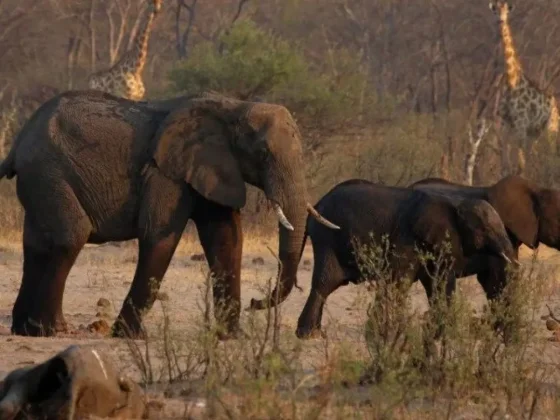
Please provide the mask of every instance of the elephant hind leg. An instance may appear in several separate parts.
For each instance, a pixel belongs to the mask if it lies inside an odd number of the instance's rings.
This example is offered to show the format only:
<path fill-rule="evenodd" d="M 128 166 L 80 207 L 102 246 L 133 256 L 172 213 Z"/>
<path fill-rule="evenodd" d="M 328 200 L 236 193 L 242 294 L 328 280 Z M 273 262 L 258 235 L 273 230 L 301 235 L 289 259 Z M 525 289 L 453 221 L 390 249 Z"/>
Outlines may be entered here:
<path fill-rule="evenodd" d="M 47 239 L 44 232 L 36 231 L 26 216 L 24 228 L 24 250 L 23 277 L 19 292 L 13 310 L 12 332 L 16 334 L 36 336 L 52 336 L 58 331 L 66 330 L 66 324 L 62 311 L 63 296 L 67 277 L 79 253 L 86 242 L 90 232 L 89 222 L 85 219 L 73 226 L 71 232 L 61 229 L 67 233 L 64 237 L 68 240 L 59 240 L 62 236 L 53 241 L 51 237 Z"/>

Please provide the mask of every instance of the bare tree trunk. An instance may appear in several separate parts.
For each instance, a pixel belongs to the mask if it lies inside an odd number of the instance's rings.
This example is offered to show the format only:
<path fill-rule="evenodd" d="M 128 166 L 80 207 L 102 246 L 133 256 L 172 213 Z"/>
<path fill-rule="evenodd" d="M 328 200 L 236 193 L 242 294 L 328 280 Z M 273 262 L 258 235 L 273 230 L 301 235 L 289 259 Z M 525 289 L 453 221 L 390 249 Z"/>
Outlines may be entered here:
<path fill-rule="evenodd" d="M 96 66 L 96 57 L 97 53 L 96 44 L 96 34 L 94 22 L 95 14 L 95 0 L 91 0 L 90 4 L 90 8 L 88 26 L 89 33 L 90 39 L 90 69 L 91 73 L 95 72 Z"/>
<path fill-rule="evenodd" d="M 188 4 L 183 0 L 177 0 L 177 3 L 175 17 L 175 28 L 176 48 L 179 59 L 186 59 L 188 55 L 188 43 L 192 30 L 196 14 L 196 9 L 198 0 L 192 0 L 190 4 Z M 188 16 L 186 28 L 181 33 L 180 22 L 181 14 L 183 7 L 187 12 Z"/>
<path fill-rule="evenodd" d="M 441 157 L 440 162 L 440 177 L 446 180 L 451 180 L 449 168 L 449 154 L 444 152 Z"/>
<path fill-rule="evenodd" d="M 470 149 L 466 156 L 465 163 L 465 182 L 468 186 L 473 184 L 473 175 L 479 148 L 482 141 L 488 132 L 490 127 L 487 124 L 485 119 L 479 119 L 476 135 L 473 135 L 472 128 L 469 123 L 468 132 L 468 141 Z"/>
<path fill-rule="evenodd" d="M 68 41 L 67 60 L 67 90 L 73 90 L 73 84 L 74 70 L 76 62 L 78 56 L 82 45 L 82 41 L 80 36 L 70 36 Z"/>
<path fill-rule="evenodd" d="M 129 1 L 124 8 L 118 0 L 114 3 L 111 3 L 111 7 L 105 10 L 109 25 L 109 65 L 113 66 L 117 60 L 121 51 L 121 47 L 123 43 L 124 37 L 126 31 L 131 5 Z M 117 5 L 119 21 L 118 28 L 116 27 L 112 11 L 113 11 L 113 5 Z"/>

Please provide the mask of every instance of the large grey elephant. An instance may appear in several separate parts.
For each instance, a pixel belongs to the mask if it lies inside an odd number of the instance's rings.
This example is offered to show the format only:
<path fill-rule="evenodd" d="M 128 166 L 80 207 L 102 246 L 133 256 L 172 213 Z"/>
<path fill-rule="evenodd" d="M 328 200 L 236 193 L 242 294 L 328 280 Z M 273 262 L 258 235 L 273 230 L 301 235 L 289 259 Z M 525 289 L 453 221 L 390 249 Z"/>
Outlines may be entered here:
<path fill-rule="evenodd" d="M 337 231 L 328 230 L 308 218 L 306 234 L 310 236 L 313 245 L 314 265 L 310 294 L 298 320 L 297 337 L 305 338 L 320 332 L 324 304 L 329 295 L 341 286 L 350 283 L 359 283 L 365 280 L 354 245 L 354 239 L 363 244 L 374 242 L 380 245 L 385 234 L 393 248 L 387 259 L 394 281 L 405 277 L 422 282 L 430 303 L 433 296 L 433 282 L 435 266 L 431 263 L 425 264 L 419 258 L 418 249 L 434 253 L 441 244 L 448 241 L 451 246 L 450 254 L 451 262 L 447 279 L 446 292 L 449 299 L 455 287 L 455 275 L 463 270 L 468 257 L 477 253 L 488 253 L 508 261 L 516 256 L 501 220 L 495 210 L 485 201 L 476 199 L 466 200 L 457 205 L 449 200 L 406 188 L 389 187 L 362 180 L 350 180 L 337 185 L 318 202 L 316 207 L 321 214 L 341 228 Z"/>
<path fill-rule="evenodd" d="M 224 339 L 236 335 L 239 327 L 240 301 L 240 269 L 243 238 L 239 210 L 246 203 L 246 182 L 260 188 L 271 203 L 279 219 L 279 258 L 282 265 L 279 296 L 287 295 L 294 284 L 308 211 L 331 228 L 337 228 L 321 217 L 310 204 L 305 181 L 301 137 L 295 122 L 286 108 L 274 104 L 244 102 L 213 94 L 205 94 L 159 102 L 134 102 L 96 91 L 74 91 L 60 94 L 42 105 L 24 126 L 0 169 L 0 177 L 17 177 L 17 195 L 25 211 L 23 242 L 24 254 L 22 283 L 13 310 L 12 333 L 28 335 L 50 335 L 66 327 L 62 312 L 62 301 L 66 278 L 84 244 L 139 239 L 139 257 L 132 285 L 113 328 L 113 335 L 137 337 L 142 335 L 141 317 L 153 304 L 155 294 L 166 271 L 188 220 L 195 221 L 201 243 L 215 279 L 214 290 L 215 314 Z"/>
<path fill-rule="evenodd" d="M 408 187 L 456 200 L 475 198 L 487 201 L 494 207 L 502 219 L 515 250 L 517 256 L 520 245 L 524 244 L 532 249 L 536 249 L 540 243 L 560 250 L 560 191 L 552 189 L 542 188 L 527 180 L 517 175 L 512 175 L 503 178 L 492 186 L 475 187 L 458 184 L 438 178 L 428 178 L 416 182 Z M 501 294 L 506 284 L 507 277 L 504 263 L 501 259 L 486 255 L 477 255 L 470 259 L 462 275 L 466 276 L 476 274 L 480 283 L 489 299 L 495 299 Z"/>

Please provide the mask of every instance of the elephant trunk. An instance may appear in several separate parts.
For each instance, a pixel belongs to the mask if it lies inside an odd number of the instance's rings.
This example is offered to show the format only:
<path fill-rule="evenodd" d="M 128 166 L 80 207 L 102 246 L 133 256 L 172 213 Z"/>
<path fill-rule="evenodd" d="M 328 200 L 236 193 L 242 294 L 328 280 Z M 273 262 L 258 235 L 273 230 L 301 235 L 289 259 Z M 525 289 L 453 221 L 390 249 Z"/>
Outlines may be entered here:
<path fill-rule="evenodd" d="M 518 254 L 516 248 L 514 248 L 510 240 L 506 237 L 504 238 L 500 238 L 500 240 L 495 241 L 496 245 L 493 246 L 494 249 L 492 250 L 495 254 L 500 256 L 506 263 L 511 264 L 518 266 L 520 265 L 520 263 L 517 258 L 518 258 Z"/>
<path fill-rule="evenodd" d="M 305 231 L 308 208 L 307 193 L 303 177 L 294 181 L 292 177 L 291 182 L 271 183 L 269 189 L 265 190 L 267 197 L 273 204 L 273 208 L 279 220 L 279 271 L 276 285 L 270 296 L 262 300 L 251 299 L 250 309 L 264 309 L 278 305 L 285 300 L 297 282 L 297 271 L 305 243 Z"/>

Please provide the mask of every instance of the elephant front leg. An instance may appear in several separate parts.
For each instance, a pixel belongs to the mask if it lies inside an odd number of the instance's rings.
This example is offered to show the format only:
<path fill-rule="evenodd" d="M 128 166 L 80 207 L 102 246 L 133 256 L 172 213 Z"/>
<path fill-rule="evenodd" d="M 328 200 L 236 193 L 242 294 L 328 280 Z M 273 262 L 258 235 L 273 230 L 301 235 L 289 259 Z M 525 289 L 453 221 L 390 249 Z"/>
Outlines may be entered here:
<path fill-rule="evenodd" d="M 360 276 L 357 272 L 350 274 L 345 271 L 340 265 L 336 256 L 331 250 L 324 251 L 321 247 L 321 244 L 316 244 L 314 250 L 314 269 L 312 279 L 312 288 L 308 298 L 298 320 L 296 332 L 296 336 L 301 339 L 313 338 L 325 335 L 321 330 L 322 319 L 325 303 L 329 295 L 335 291 L 342 285 L 355 280 Z"/>
<path fill-rule="evenodd" d="M 296 332 L 296 336 L 301 339 L 305 339 L 314 338 L 322 336 L 321 328 L 322 318 L 324 307 L 327 297 L 319 292 L 318 290 L 312 289 L 298 320 Z"/>
<path fill-rule="evenodd" d="M 477 274 L 478 280 L 484 290 L 491 308 L 494 314 L 495 319 L 494 324 L 494 329 L 503 333 L 504 339 L 507 343 L 515 330 L 515 326 L 508 320 L 515 319 L 515 317 L 510 317 L 511 306 L 511 302 L 508 294 L 504 294 L 504 290 L 507 286 L 508 280 L 511 275 L 516 275 L 513 273 L 508 273 L 506 269 L 506 263 L 503 259 L 494 257 L 488 257 L 487 261 L 487 266 Z"/>
<path fill-rule="evenodd" d="M 213 277 L 213 293 L 215 317 L 218 325 L 218 335 L 221 340 L 236 338 L 240 331 L 239 323 L 241 302 L 241 292 L 240 285 L 243 238 L 240 215 L 240 211 L 206 202 L 205 210 L 198 213 L 198 217 L 194 217 L 201 243 Z"/>
<path fill-rule="evenodd" d="M 454 272 L 450 271 L 444 278 L 434 279 L 435 274 L 429 274 L 423 268 L 418 276 L 425 290 L 430 307 L 429 310 L 429 321 L 434 329 L 433 338 L 438 339 L 443 337 L 445 333 L 447 313 L 452 302 L 452 298 L 456 288 L 456 276 Z M 445 300 L 443 303 L 440 299 L 442 298 L 439 288 L 439 284 L 433 284 L 439 281 L 444 281 L 444 286 Z M 444 315 L 442 318 L 442 310 Z"/>

